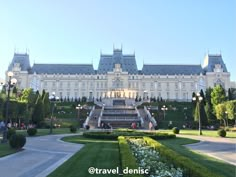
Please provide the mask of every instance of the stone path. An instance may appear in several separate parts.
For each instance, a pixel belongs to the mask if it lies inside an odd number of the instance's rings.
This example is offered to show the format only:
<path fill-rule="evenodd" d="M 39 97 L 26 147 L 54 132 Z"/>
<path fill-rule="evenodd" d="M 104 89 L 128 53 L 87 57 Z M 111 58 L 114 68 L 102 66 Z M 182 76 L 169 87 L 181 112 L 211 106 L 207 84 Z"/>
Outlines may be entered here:
<path fill-rule="evenodd" d="M 236 166 L 236 138 L 229 138 L 211 137 L 201 136 L 183 135 L 178 135 L 178 137 L 182 137 L 194 139 L 199 140 L 201 141 L 198 143 L 197 143 L 186 145 L 185 146 L 197 152 L 199 152 L 213 157 L 219 159 Z"/>
<path fill-rule="evenodd" d="M 25 146 L 23 151 L 4 157 L 0 158 L 0 176 L 7 177 L 45 177 L 49 174 L 83 147 L 83 145 L 64 142 L 60 140 L 63 137 L 69 135 L 46 135 L 48 136 L 32 137 L 27 138 L 27 142 Z"/>

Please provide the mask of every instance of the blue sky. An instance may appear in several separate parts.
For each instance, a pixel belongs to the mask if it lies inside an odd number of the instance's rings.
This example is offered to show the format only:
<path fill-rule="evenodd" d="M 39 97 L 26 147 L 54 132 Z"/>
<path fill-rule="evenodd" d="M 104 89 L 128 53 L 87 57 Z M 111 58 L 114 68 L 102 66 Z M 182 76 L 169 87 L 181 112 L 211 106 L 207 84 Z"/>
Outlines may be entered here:
<path fill-rule="evenodd" d="M 198 64 L 203 63 L 204 56 L 209 52 L 211 54 L 217 54 L 221 53 L 228 69 L 231 73 L 231 80 L 236 81 L 235 61 L 236 57 L 236 1 L 232 0 L 153 0 L 146 1 L 142 0 L 66 0 L 42 0 L 38 1 L 26 0 L 16 1 L 12 0 L 6 1 L 1 0 L 0 5 L 0 77 L 5 78 L 5 73 L 15 51 L 23 53 L 28 49 L 29 51 L 31 64 L 36 63 L 89 63 L 93 62 L 95 70 L 97 67 L 101 51 L 108 54 L 113 52 L 113 45 L 117 48 L 123 47 L 123 53 L 131 54 L 135 52 L 138 68 L 141 69 L 143 62 L 149 64 Z"/>

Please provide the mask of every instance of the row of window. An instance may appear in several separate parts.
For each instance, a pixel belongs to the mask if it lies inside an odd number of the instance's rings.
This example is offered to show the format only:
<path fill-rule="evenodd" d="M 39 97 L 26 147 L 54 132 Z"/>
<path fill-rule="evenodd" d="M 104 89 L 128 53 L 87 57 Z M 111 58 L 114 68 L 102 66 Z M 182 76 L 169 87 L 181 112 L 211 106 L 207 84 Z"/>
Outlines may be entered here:
<path fill-rule="evenodd" d="M 155 84 L 156 83 L 150 82 L 152 83 L 147 83 L 143 82 L 142 84 L 142 88 L 144 89 L 148 88 L 148 85 L 150 85 L 150 89 L 152 90 L 156 89 L 160 89 L 164 86 L 166 86 L 167 89 L 170 89 L 170 84 L 169 82 L 165 83 L 161 83 L 159 82 Z M 176 90 L 180 89 L 186 89 L 189 85 L 188 83 L 175 82 L 175 88 Z M 115 88 L 123 88 L 124 86 L 123 82 L 118 80 L 112 82 L 112 86 Z M 68 88 L 69 88 L 73 85 L 72 84 L 69 80 L 68 82 L 59 82 L 59 88 L 63 88 L 63 86 L 66 86 Z M 97 82 L 96 84 L 96 88 L 107 88 L 107 82 Z M 128 84 L 128 88 L 139 88 L 139 82 L 129 82 Z M 48 83 L 51 84 L 52 87 L 56 87 L 57 86 L 55 81 L 51 82 L 44 81 L 43 83 L 43 87 L 45 88 L 48 87 Z M 91 89 L 94 87 L 94 83 L 92 82 L 89 83 L 83 82 L 81 84 L 82 89 L 83 88 L 84 88 L 88 85 Z M 196 89 L 196 83 L 190 83 L 190 88 L 193 90 Z M 78 82 L 74 82 L 74 87 L 79 87 L 79 83 Z"/>
<path fill-rule="evenodd" d="M 63 94 L 63 92 L 59 92 L 59 95 L 57 95 L 61 98 L 73 98 L 88 97 L 104 98 L 109 97 L 118 97 L 135 98 L 140 96 L 144 98 L 148 98 L 146 97 L 152 98 L 156 98 L 173 99 L 177 99 L 175 100 L 182 99 L 189 99 L 191 95 L 190 96 L 188 92 L 185 92 L 181 94 L 177 92 L 176 92 L 174 96 L 172 95 L 171 97 L 170 92 L 165 92 L 167 93 L 163 95 L 159 92 L 156 96 L 152 91 L 150 94 L 151 95 L 147 94 L 144 93 L 142 96 L 137 93 L 139 92 L 127 92 L 129 93 L 121 92 L 96 92 L 96 94 L 90 93 L 87 96 L 86 92 L 82 92 L 81 95 L 77 92 L 74 92 L 74 94 L 70 93 L 72 92 L 67 92 Z"/>

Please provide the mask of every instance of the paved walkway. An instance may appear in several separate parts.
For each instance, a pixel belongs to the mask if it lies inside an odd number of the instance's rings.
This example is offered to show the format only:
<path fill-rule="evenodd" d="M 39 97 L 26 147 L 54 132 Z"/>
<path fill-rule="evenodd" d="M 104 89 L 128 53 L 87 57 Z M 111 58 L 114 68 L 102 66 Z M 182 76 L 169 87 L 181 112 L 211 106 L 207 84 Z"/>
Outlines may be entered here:
<path fill-rule="evenodd" d="M 33 137 L 27 138 L 27 142 L 25 146 L 23 151 L 1 158 L 0 159 L 0 176 L 7 177 L 45 177 L 53 171 L 64 162 L 68 159 L 75 153 L 83 147 L 83 145 L 63 142 L 59 139 L 68 135 L 49 135 L 47 136 Z"/>
<path fill-rule="evenodd" d="M 224 161 L 228 163 L 232 164 L 236 166 L 236 138 L 222 138 L 201 136 L 183 135 L 177 135 L 180 137 L 184 137 L 199 140 L 202 142 L 186 145 L 185 146 L 197 152 L 199 152 L 213 157 Z"/>

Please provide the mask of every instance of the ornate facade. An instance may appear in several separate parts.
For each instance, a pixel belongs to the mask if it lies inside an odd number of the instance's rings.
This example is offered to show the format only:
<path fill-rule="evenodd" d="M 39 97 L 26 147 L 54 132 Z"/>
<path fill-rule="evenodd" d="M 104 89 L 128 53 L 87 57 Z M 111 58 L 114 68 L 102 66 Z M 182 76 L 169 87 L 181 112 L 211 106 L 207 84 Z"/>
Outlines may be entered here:
<path fill-rule="evenodd" d="M 230 75 L 223 60 L 221 55 L 208 55 L 205 57 L 203 66 L 199 65 L 176 65 L 144 64 L 140 71 L 137 67 L 135 54 L 127 55 L 122 53 L 122 49 L 114 49 L 112 54 L 109 55 L 101 54 L 98 69 L 94 69 L 93 64 L 36 64 L 30 65 L 29 56 L 28 54 L 21 54 L 15 53 L 11 63 L 8 68 L 8 71 L 14 71 L 14 77 L 18 80 L 17 84 L 19 88 L 25 88 L 30 87 L 36 90 L 42 91 L 44 89 L 50 93 L 55 92 L 60 98 L 80 98 L 84 97 L 91 98 L 108 98 L 112 97 L 121 98 L 138 98 L 147 99 L 156 97 L 156 99 L 161 98 L 165 100 L 188 101 L 192 100 L 192 93 L 220 84 L 226 89 L 230 88 Z"/>

